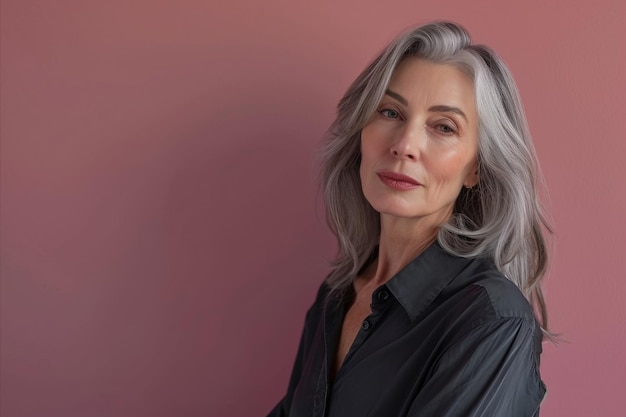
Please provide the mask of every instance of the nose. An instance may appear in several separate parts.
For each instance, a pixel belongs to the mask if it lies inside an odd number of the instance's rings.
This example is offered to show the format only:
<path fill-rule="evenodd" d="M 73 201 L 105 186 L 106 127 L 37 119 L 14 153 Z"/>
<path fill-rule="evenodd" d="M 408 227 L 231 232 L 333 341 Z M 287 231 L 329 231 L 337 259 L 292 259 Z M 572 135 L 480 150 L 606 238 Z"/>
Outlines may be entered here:
<path fill-rule="evenodd" d="M 403 129 L 402 129 L 394 139 L 390 147 L 390 152 L 394 158 L 405 159 L 415 161 L 419 158 L 420 152 L 419 133 L 417 129 L 407 126 Z"/>

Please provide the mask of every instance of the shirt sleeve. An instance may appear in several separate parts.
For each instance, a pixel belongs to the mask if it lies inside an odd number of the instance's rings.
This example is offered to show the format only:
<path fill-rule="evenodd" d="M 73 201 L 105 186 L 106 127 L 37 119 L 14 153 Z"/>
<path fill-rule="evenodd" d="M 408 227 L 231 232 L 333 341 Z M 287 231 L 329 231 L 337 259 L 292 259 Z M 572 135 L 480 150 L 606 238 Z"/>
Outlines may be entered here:
<path fill-rule="evenodd" d="M 303 330 L 301 336 L 299 345 L 295 361 L 290 378 L 286 394 L 266 417 L 288 417 L 290 413 L 294 393 L 301 379 L 304 363 L 310 350 L 314 333 L 314 325 L 320 319 L 321 309 L 327 288 L 323 283 L 318 292 L 315 303 L 307 312 Z"/>
<path fill-rule="evenodd" d="M 301 337 L 295 362 L 292 371 L 286 395 L 282 398 L 274 408 L 268 415 L 267 417 L 288 417 L 295 388 L 300 378 L 305 352 L 305 346 L 307 346 L 307 326 L 305 325 Z M 305 322 L 308 321 L 308 314 Z"/>
<path fill-rule="evenodd" d="M 538 353 L 535 347 L 535 322 L 524 318 L 506 318 L 478 326 L 466 336 L 445 351 L 441 356 L 425 384 L 416 396 L 409 410 L 408 416 L 433 417 L 477 417 L 481 416 L 534 417 L 539 416 L 539 405 L 545 393 L 545 387 L 538 374 Z"/>

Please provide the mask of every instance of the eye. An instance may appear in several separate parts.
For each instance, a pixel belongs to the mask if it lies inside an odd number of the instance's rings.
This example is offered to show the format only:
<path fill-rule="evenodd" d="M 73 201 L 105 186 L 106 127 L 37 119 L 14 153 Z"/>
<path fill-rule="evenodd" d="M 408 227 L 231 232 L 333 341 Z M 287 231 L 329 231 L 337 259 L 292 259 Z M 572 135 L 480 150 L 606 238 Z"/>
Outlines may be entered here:
<path fill-rule="evenodd" d="M 439 133 L 446 135 L 452 135 L 457 133 L 456 125 L 455 127 L 452 123 L 445 122 L 439 122 L 434 125 L 434 129 Z"/>
<path fill-rule="evenodd" d="M 384 117 L 390 119 L 399 119 L 401 116 L 399 112 L 393 109 L 380 109 L 382 110 L 378 110 L 378 113 L 382 115 Z"/>

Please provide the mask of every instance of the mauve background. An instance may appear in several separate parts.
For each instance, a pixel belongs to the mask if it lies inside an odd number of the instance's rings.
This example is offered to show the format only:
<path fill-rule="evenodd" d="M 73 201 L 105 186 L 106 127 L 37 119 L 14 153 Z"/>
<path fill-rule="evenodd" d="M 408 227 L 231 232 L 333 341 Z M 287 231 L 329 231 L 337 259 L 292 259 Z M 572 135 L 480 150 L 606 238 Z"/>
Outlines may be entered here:
<path fill-rule="evenodd" d="M 624 416 L 626 364 L 626 246 L 625 3 L 621 1 L 395 1 L 248 1 L 242 2 L 126 0 L 3 0 L 1 4 L 1 408 L 1 417 L 66 416 L 263 416 L 284 393 L 305 312 L 327 270 L 326 260 L 334 253 L 334 242 L 326 230 L 315 189 L 315 159 L 320 139 L 334 115 L 334 106 L 349 83 L 385 43 L 407 26 L 443 17 L 464 23 L 476 40 L 493 46 L 507 60 L 519 85 L 551 195 L 551 207 L 556 226 L 555 258 L 546 286 L 553 327 L 569 341 L 557 347 L 546 343 L 541 372 L 549 388 L 541 416 Z"/>

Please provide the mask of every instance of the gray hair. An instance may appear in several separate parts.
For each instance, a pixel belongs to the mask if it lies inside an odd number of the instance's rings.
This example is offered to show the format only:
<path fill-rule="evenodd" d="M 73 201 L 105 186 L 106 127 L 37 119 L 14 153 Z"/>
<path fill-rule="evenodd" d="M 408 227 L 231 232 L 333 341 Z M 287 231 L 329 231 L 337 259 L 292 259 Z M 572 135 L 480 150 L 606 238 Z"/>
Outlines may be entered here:
<path fill-rule="evenodd" d="M 457 199 L 453 215 L 438 231 L 438 242 L 448 253 L 464 257 L 492 257 L 498 269 L 520 289 L 536 310 L 540 324 L 548 338 L 546 308 L 540 284 L 547 267 L 547 250 L 544 232 L 552 232 L 538 196 L 538 186 L 543 184 L 541 174 L 517 89 L 508 70 L 500 58 L 487 46 L 472 45 L 468 32 L 459 25 L 447 22 L 435 22 L 407 31 L 395 39 L 354 81 L 338 104 L 337 116 L 330 128 L 322 154 L 320 184 L 325 200 L 327 221 L 338 242 L 338 253 L 326 282 L 334 290 L 344 289 L 353 282 L 360 270 L 375 253 L 380 235 L 380 217 L 364 197 L 359 176 L 360 154 L 360 134 L 379 104 L 398 64 L 408 57 L 422 57 L 432 62 L 453 65 L 473 79 L 479 122 L 478 158 L 480 183 L 472 189 L 462 189 Z"/>

